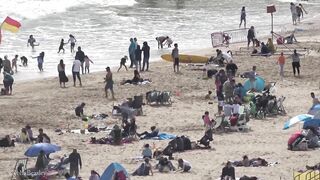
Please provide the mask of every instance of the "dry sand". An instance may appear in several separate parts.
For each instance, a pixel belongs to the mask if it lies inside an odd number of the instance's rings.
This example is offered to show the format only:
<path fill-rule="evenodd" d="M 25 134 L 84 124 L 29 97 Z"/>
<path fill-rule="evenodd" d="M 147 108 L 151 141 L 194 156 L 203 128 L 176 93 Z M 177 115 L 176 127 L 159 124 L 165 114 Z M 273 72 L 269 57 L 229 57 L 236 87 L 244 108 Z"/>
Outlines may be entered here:
<path fill-rule="evenodd" d="M 142 147 L 145 143 L 155 143 L 156 147 L 165 147 L 168 141 L 160 141 L 142 140 L 121 146 L 103 145 L 93 145 L 88 143 L 91 136 L 101 137 L 106 134 L 100 133 L 92 135 L 68 134 L 58 135 L 53 131 L 57 128 L 66 128 L 68 123 L 72 129 L 82 127 L 81 121 L 74 116 L 74 108 L 81 102 L 86 102 L 85 114 L 89 115 L 95 113 L 111 113 L 113 104 L 119 102 L 123 99 L 152 90 L 168 90 L 173 92 L 173 106 L 154 107 L 147 105 L 143 106 L 144 116 L 137 116 L 138 132 L 149 130 L 150 126 L 155 125 L 163 132 L 179 135 L 188 135 L 193 141 L 201 138 L 204 132 L 201 117 L 205 110 L 213 114 L 217 112 L 217 102 L 210 104 L 203 98 L 209 89 L 214 91 L 214 79 L 202 80 L 202 71 L 189 71 L 183 66 L 181 75 L 173 73 L 172 64 L 164 61 L 160 61 L 151 64 L 151 71 L 141 73 L 141 77 L 152 79 L 151 85 L 119 85 L 123 78 L 132 79 L 132 70 L 125 73 L 124 69 L 119 73 L 113 72 L 115 83 L 116 101 L 104 98 L 104 72 L 86 75 L 82 76 L 84 87 L 73 87 L 72 83 L 68 82 L 68 88 L 59 88 L 58 79 L 52 78 L 27 82 L 19 82 L 14 84 L 14 92 L 12 96 L 0 96 L 0 136 L 2 137 L 7 134 L 17 135 L 22 127 L 29 123 L 33 128 L 33 132 L 37 135 L 37 129 L 41 127 L 51 137 L 52 143 L 62 146 L 62 151 L 53 156 L 68 154 L 76 147 L 82 156 L 83 164 L 81 176 L 88 180 L 91 168 L 102 174 L 104 170 L 111 162 L 120 162 L 131 174 L 141 162 L 131 162 L 131 158 L 140 155 Z M 268 81 L 277 81 L 277 96 L 284 95 L 286 99 L 284 104 L 288 114 L 284 116 L 273 117 L 262 120 L 251 119 L 248 124 L 251 128 L 251 132 L 243 133 L 239 132 L 220 134 L 215 135 L 213 146 L 216 150 L 194 150 L 174 154 L 175 158 L 183 158 L 189 161 L 193 167 L 191 173 L 173 173 L 163 174 L 155 171 L 154 176 L 144 177 L 131 177 L 131 179 L 167 179 L 171 178 L 180 179 L 217 179 L 220 175 L 223 163 L 229 160 L 240 160 L 243 155 L 247 155 L 251 158 L 260 157 L 270 162 L 277 162 L 281 163 L 271 167 L 260 167 L 236 168 L 237 177 L 244 175 L 256 176 L 262 179 L 269 180 L 283 179 L 287 180 L 292 179 L 293 169 L 303 168 L 307 164 L 312 165 L 319 162 L 318 154 L 319 150 L 300 152 L 287 151 L 287 140 L 292 133 L 299 129 L 299 125 L 286 131 L 282 130 L 283 124 L 288 118 L 301 113 L 306 113 L 311 105 L 310 91 L 314 91 L 319 96 L 319 53 L 315 51 L 319 46 L 315 41 L 320 39 L 318 35 L 311 39 L 309 35 L 320 34 L 316 31 L 306 31 L 296 36 L 309 37 L 307 42 L 300 43 L 299 46 L 312 47 L 310 54 L 301 60 L 301 78 L 293 77 L 291 66 L 291 59 L 287 59 L 285 67 L 285 77 L 283 81 L 279 81 L 278 67 L 275 63 L 277 58 L 276 56 L 265 58 L 244 56 L 235 57 L 240 72 L 249 71 L 253 65 L 257 65 L 257 72 Z M 30 145 L 17 143 L 15 148 L 0 149 L 0 179 L 9 179 L 15 163 L 14 159 L 24 157 L 24 152 Z M 116 119 L 109 118 L 105 121 L 93 121 L 93 123 L 111 125 L 121 122 Z M 197 52 L 198 54 L 209 55 L 215 54 L 213 48 Z M 35 158 L 31 158 L 29 167 L 33 166 Z M 239 83 L 243 79 L 237 79 Z M 152 161 L 153 166 L 157 163 Z"/>

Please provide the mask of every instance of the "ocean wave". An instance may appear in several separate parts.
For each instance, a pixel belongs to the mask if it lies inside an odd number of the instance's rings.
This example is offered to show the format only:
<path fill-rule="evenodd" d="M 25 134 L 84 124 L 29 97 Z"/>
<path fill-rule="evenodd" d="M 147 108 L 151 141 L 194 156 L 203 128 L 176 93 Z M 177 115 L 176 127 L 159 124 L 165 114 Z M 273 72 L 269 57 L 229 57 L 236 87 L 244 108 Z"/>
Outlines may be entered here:
<path fill-rule="evenodd" d="M 19 20 L 26 19 L 37 19 L 37 18 L 52 14 L 61 13 L 66 11 L 71 8 L 75 8 L 81 6 L 92 5 L 96 5 L 105 7 L 110 6 L 133 6 L 137 2 L 134 0 L 10 0 L 12 1 L 4 0 L 0 0 L 0 17 L 4 18 L 7 16 L 11 16 Z"/>

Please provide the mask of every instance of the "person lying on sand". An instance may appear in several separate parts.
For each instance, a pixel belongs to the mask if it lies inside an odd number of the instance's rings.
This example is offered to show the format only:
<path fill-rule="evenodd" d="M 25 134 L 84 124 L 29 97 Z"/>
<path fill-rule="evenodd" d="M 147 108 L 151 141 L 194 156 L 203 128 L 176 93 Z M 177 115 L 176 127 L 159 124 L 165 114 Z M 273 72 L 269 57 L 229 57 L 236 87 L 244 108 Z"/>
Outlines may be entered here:
<path fill-rule="evenodd" d="M 148 79 L 145 79 L 141 78 L 141 77 L 138 71 L 136 70 L 134 70 L 134 77 L 130 80 L 126 80 L 122 82 L 121 81 L 121 85 L 128 84 L 132 84 L 137 85 L 145 81 L 150 82 L 152 81 Z"/>

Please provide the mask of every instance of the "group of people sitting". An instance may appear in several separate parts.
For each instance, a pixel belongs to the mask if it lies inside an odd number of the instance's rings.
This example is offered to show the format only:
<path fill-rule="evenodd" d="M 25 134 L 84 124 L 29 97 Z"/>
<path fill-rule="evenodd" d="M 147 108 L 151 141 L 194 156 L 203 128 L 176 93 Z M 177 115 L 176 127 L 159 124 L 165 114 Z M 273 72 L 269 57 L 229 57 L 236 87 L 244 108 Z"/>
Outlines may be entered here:
<path fill-rule="evenodd" d="M 268 42 L 266 44 L 263 42 L 261 42 L 261 48 L 259 53 L 257 49 L 254 49 L 252 52 L 253 55 L 258 54 L 262 56 L 270 56 L 270 55 L 275 53 L 276 51 L 276 49 L 273 43 L 272 38 L 268 38 Z"/>

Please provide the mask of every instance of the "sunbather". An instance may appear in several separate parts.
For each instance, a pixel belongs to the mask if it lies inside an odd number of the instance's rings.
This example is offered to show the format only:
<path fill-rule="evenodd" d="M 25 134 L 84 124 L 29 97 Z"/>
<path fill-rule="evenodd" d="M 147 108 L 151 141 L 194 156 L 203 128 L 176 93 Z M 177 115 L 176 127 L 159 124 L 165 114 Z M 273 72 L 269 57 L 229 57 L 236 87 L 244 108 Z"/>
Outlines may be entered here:
<path fill-rule="evenodd" d="M 149 161 L 149 158 L 145 158 L 144 163 L 141 164 L 138 169 L 134 171 L 132 175 L 135 176 L 147 176 L 151 174 L 152 175 L 153 175 L 152 168 L 152 166 Z"/>
<path fill-rule="evenodd" d="M 149 139 L 154 137 L 158 137 L 157 136 L 159 132 L 159 129 L 156 128 L 156 126 L 153 126 L 149 129 L 151 129 L 151 132 L 150 133 L 146 131 L 140 134 L 138 132 L 137 135 L 142 139 Z"/>
<path fill-rule="evenodd" d="M 182 159 L 178 159 L 178 170 L 180 167 L 182 171 L 185 172 L 189 172 L 191 168 L 191 164 L 187 161 Z"/>

